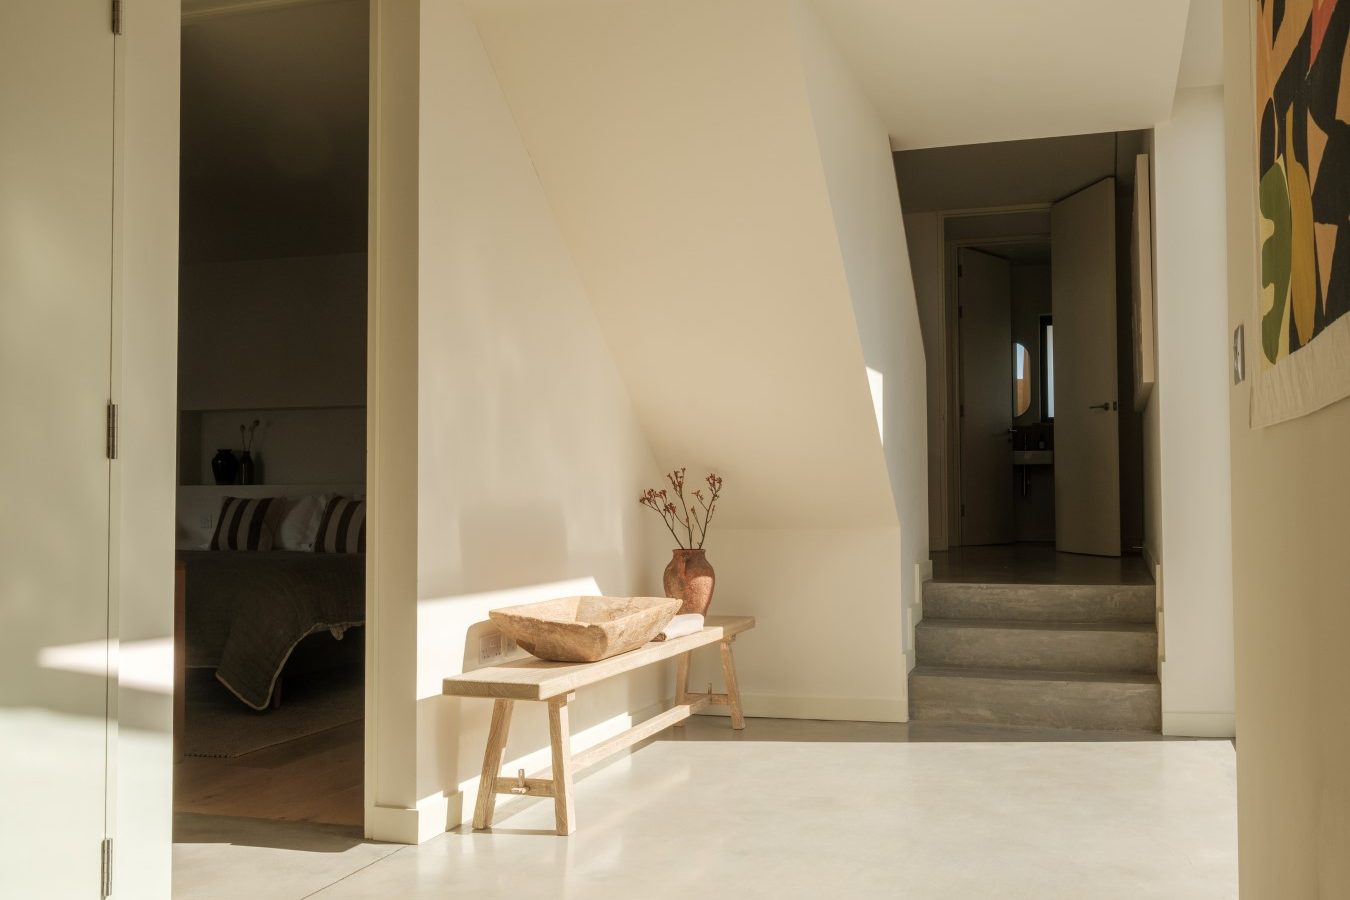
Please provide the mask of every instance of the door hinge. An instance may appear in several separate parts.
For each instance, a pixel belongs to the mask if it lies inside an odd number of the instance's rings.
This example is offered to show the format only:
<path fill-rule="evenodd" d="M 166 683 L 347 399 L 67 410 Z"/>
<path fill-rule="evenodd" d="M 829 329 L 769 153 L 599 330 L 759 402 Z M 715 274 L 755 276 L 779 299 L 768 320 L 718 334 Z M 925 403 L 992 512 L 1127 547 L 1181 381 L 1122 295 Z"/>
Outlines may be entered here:
<path fill-rule="evenodd" d="M 106 455 L 109 460 L 114 460 L 118 458 L 118 407 L 114 402 L 108 402 L 107 409 Z"/>
<path fill-rule="evenodd" d="M 958 405 L 958 417 L 964 417 L 964 403 Z"/>
<path fill-rule="evenodd" d="M 961 277 L 963 274 L 963 266 L 960 264 L 958 264 L 958 277 Z"/>
<path fill-rule="evenodd" d="M 122 0 L 111 0 L 111 30 L 114 35 L 122 35 Z"/>
<path fill-rule="evenodd" d="M 101 843 L 100 850 L 100 898 L 107 898 L 112 896 L 112 865 L 113 859 L 111 838 L 104 838 Z"/>
<path fill-rule="evenodd" d="M 964 517 L 966 514 L 966 507 L 963 502 L 960 506 L 960 515 Z"/>

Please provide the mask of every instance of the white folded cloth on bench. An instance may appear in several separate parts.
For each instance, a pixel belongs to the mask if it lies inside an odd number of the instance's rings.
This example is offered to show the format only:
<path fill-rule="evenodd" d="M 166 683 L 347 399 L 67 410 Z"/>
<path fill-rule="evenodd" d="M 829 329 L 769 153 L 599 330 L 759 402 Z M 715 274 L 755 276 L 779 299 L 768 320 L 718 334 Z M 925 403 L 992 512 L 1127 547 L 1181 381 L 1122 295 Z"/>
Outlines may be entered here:
<path fill-rule="evenodd" d="M 680 614 L 675 616 L 662 632 L 655 637 L 653 641 L 664 641 L 699 632 L 704 627 L 704 615 L 694 613 L 692 614 Z"/>

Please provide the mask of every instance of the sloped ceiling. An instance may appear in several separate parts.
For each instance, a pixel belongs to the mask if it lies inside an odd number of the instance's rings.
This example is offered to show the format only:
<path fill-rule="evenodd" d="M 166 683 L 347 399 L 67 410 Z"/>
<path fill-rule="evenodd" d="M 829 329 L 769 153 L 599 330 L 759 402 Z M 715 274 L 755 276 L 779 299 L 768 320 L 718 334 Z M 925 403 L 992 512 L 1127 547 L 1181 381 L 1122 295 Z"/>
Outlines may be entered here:
<path fill-rule="evenodd" d="M 779 0 L 571 0 L 567 3 L 479 0 L 468 5 L 659 464 L 720 469 L 728 484 L 721 522 L 748 527 L 891 527 L 898 521 L 804 84 L 789 6 Z"/>
<path fill-rule="evenodd" d="M 814 0 L 816 7 L 886 124 L 896 150 L 1145 128 L 1170 117 L 1187 23 L 1188 0 L 922 0 L 918 2 L 884 2 L 880 0 Z"/>

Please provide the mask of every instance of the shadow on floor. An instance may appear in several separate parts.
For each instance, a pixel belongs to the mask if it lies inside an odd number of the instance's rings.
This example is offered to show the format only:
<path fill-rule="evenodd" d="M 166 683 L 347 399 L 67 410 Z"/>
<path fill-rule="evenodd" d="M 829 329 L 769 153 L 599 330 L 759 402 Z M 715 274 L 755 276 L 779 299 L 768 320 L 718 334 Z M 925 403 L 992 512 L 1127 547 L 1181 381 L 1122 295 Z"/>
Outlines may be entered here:
<path fill-rule="evenodd" d="M 356 827 L 235 817 L 178 813 L 174 817 L 173 838 L 174 844 L 219 844 L 316 853 L 341 853 L 371 842 L 363 838 L 362 829 Z"/>

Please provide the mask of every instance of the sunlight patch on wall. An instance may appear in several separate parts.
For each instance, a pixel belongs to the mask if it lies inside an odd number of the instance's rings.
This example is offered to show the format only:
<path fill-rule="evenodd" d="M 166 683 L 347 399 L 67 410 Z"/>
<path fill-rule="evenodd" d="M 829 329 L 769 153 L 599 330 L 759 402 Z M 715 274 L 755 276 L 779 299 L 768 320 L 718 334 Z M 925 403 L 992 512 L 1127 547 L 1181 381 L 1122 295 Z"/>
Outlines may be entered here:
<path fill-rule="evenodd" d="M 883 444 L 885 439 L 884 418 L 884 374 L 868 366 L 866 370 L 878 429 L 878 434 Z"/>
<path fill-rule="evenodd" d="M 488 610 L 572 596 L 595 596 L 604 594 L 594 576 L 512 587 L 493 591 L 424 599 L 418 604 L 418 637 L 419 659 L 436 660 L 441 664 L 419 667 L 418 698 L 438 696 L 442 693 L 442 679 L 479 666 L 484 663 L 502 661 L 481 659 L 479 640 L 485 632 L 497 630 L 489 623 Z"/>
<path fill-rule="evenodd" d="M 102 640 L 42 648 L 38 655 L 39 667 L 115 679 L 122 687 L 162 694 L 172 694 L 174 687 L 174 649 L 172 639 L 164 638 L 125 642 Z"/>

